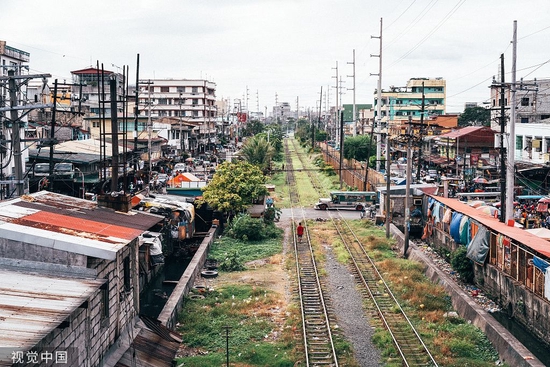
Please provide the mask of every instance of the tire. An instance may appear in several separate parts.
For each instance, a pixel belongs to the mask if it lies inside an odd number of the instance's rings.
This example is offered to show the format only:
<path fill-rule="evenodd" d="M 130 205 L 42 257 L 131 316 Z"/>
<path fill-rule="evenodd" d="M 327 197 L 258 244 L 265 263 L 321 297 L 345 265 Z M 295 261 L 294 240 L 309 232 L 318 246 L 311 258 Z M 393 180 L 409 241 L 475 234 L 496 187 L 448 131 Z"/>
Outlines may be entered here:
<path fill-rule="evenodd" d="M 357 205 L 355 209 L 357 211 L 359 211 L 363 210 L 363 205 Z"/>
<path fill-rule="evenodd" d="M 214 270 L 205 270 L 201 272 L 201 276 L 204 278 L 214 278 L 218 276 L 218 272 Z"/>
<path fill-rule="evenodd" d="M 320 206 L 319 204 L 319 209 L 322 210 L 327 210 L 328 206 L 325 204 L 321 204 Z"/>

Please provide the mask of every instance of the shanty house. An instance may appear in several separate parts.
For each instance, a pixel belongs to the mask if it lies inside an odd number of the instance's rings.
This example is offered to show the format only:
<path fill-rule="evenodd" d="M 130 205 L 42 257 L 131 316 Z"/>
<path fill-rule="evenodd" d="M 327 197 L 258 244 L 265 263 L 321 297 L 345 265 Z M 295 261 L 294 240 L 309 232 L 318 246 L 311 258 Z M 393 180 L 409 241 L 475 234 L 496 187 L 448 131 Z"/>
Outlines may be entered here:
<path fill-rule="evenodd" d="M 65 359 L 70 366 L 96 366 L 115 365 L 120 345 L 127 345 L 132 341 L 139 311 L 139 296 L 138 237 L 144 232 L 151 229 L 164 219 L 160 216 L 134 211 L 123 213 L 100 207 L 94 202 L 43 191 L 0 203 L 0 275 L 2 279 L 0 305 L 0 364 L 33 365 L 55 365 L 57 358 Z"/>

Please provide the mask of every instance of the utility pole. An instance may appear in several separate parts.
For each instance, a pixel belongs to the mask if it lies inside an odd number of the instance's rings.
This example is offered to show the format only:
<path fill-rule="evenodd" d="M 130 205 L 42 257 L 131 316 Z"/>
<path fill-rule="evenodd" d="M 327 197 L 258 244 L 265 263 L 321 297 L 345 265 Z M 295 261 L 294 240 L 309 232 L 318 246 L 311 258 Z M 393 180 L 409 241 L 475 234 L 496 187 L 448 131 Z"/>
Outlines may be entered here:
<path fill-rule="evenodd" d="M 356 98 L 355 75 L 356 77 L 355 70 L 355 49 L 353 49 L 353 61 L 350 63 L 349 61 L 348 64 L 353 64 L 353 75 L 347 77 L 352 77 L 353 79 L 353 88 L 349 88 L 348 90 L 353 90 L 353 115 L 352 119 L 353 135 L 355 137 L 357 133 L 356 130 Z"/>
<path fill-rule="evenodd" d="M 376 162 L 376 170 L 380 172 L 381 150 L 381 103 L 382 73 L 382 30 L 383 20 L 381 17 L 380 22 L 380 31 L 379 36 L 371 36 L 371 38 L 376 38 L 380 39 L 379 55 L 371 55 L 371 57 L 379 57 L 379 70 L 378 74 L 369 74 L 372 76 L 378 76 L 377 91 L 377 109 L 375 123 L 377 127 L 376 130 L 377 141 Z"/>
<path fill-rule="evenodd" d="M 403 257 L 407 259 L 407 252 L 408 252 L 410 236 L 408 223 L 410 222 L 410 187 L 412 167 L 411 150 L 411 142 L 412 138 L 411 131 L 412 117 L 413 116 L 409 115 L 409 122 L 407 128 L 407 149 L 406 156 L 407 154 L 406 171 L 405 210 L 404 227 L 404 240 Z"/>
<path fill-rule="evenodd" d="M 507 173 L 506 164 L 506 151 L 504 145 L 504 140 L 506 120 L 505 111 L 505 82 L 504 59 L 504 54 L 501 54 L 501 80 L 500 103 L 500 110 L 501 114 L 500 119 L 500 162 L 501 168 L 500 177 L 501 199 L 501 206 L 500 221 L 505 223 L 506 203 L 506 171 Z M 511 106 L 514 108 L 516 106 Z"/>
<path fill-rule="evenodd" d="M 513 47 L 512 56 L 511 91 L 510 123 L 508 129 L 508 146 L 506 178 L 506 192 L 507 202 L 505 207 L 501 207 L 501 211 L 505 211 L 505 223 L 508 223 L 509 219 L 513 219 L 513 204 L 515 180 L 515 134 L 516 112 L 517 100 L 516 89 L 517 47 L 517 21 L 514 19 L 513 26 L 513 39 L 512 43 Z"/>
<path fill-rule="evenodd" d="M 138 143 L 138 134 L 139 102 L 139 54 L 137 54 L 136 80 L 135 96 L 134 119 L 134 124 L 133 141 L 134 145 L 133 150 L 134 168 L 134 172 L 136 172 L 140 169 L 139 164 L 139 155 L 137 151 Z"/>
<path fill-rule="evenodd" d="M 4 181 L 3 168 L 1 168 L 1 176 L 2 180 L 1 185 L 7 185 L 15 183 L 17 196 L 24 195 L 25 191 L 24 183 L 22 153 L 21 147 L 20 124 L 19 110 L 30 110 L 38 108 L 48 108 L 53 106 L 50 104 L 44 104 L 28 106 L 18 106 L 18 95 L 19 87 L 26 84 L 30 79 L 37 78 L 43 78 L 51 77 L 51 74 L 26 75 L 17 75 L 14 69 L 9 69 L 7 77 L 0 77 L 0 82 L 4 84 L 6 80 L 9 92 L 9 107 L 0 107 L 0 113 L 10 111 L 10 116 L 9 121 L 12 125 L 12 129 L 10 134 L 11 146 L 11 154 L 14 160 L 14 170 L 15 180 L 10 180 Z M 1 141 L 0 144 L 5 145 L 6 141 Z M 11 197 L 11 194 L 4 197 L 7 198 Z M 18 80 L 22 80 L 18 85 Z M 0 66 L 1 68 L 8 66 Z M 9 152 L 5 155 L 9 156 Z"/>
<path fill-rule="evenodd" d="M 339 135 L 338 137 L 339 127 L 339 116 L 340 118 L 339 109 L 339 103 L 338 94 L 339 94 L 338 90 L 339 86 L 338 73 L 338 63 L 336 60 L 336 67 L 334 68 L 336 72 L 336 77 L 335 75 L 336 83 L 336 87 L 335 85 L 336 91 L 336 102 L 335 119 L 336 141 L 339 141 Z"/>
<path fill-rule="evenodd" d="M 416 179 L 419 183 L 420 177 L 422 162 L 423 135 L 424 129 L 424 121 L 425 103 L 424 82 L 422 82 L 422 94 L 421 111 L 419 131 L 419 142 L 418 157 L 418 161 Z M 458 155 L 458 150 L 457 153 Z"/>
<path fill-rule="evenodd" d="M 343 117 L 344 111 L 341 111 L 340 114 L 340 140 L 339 145 L 340 143 L 339 160 L 339 170 L 340 186 L 340 190 L 342 190 L 343 186 L 343 176 L 344 168 L 343 170 L 344 154 L 343 150 L 344 140 L 344 133 L 343 129 L 344 123 L 344 119 Z"/>

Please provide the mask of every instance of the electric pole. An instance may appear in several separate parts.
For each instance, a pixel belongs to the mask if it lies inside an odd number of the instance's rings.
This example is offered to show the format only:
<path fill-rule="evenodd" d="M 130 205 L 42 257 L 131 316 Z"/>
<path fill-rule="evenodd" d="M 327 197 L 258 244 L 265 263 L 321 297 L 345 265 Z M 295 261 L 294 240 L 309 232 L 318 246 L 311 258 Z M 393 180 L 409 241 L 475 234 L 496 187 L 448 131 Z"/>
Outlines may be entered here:
<path fill-rule="evenodd" d="M 356 74 L 355 73 L 355 49 L 353 49 L 353 61 L 347 63 L 353 65 L 353 75 L 347 77 L 352 77 L 353 83 L 353 87 L 348 89 L 349 90 L 353 90 L 353 100 L 352 125 L 353 135 L 355 138 L 356 134 L 356 97 L 355 78 Z"/>
<path fill-rule="evenodd" d="M 337 133 L 339 130 L 339 107 L 338 90 L 339 86 L 338 73 L 338 63 L 336 60 L 336 67 L 332 69 L 335 69 L 336 75 L 332 77 L 336 79 L 336 87 L 335 85 L 336 91 L 336 104 L 335 115 L 336 141 L 339 141 L 339 137 Z"/>
<path fill-rule="evenodd" d="M 515 134 L 516 112 L 517 99 L 516 90 L 516 70 L 517 66 L 516 62 L 517 52 L 517 23 L 516 19 L 513 23 L 513 39 L 512 43 L 513 47 L 512 58 L 511 89 L 510 123 L 508 129 L 508 158 L 506 174 L 506 195 L 507 199 L 506 207 L 501 207 L 501 211 L 505 211 L 505 223 L 508 223 L 509 219 L 513 219 L 513 204 L 515 180 Z M 500 190 L 504 190 L 502 186 Z"/>
<path fill-rule="evenodd" d="M 371 36 L 371 38 L 377 38 L 380 40 L 379 55 L 371 55 L 371 57 L 379 57 L 379 70 L 378 74 L 369 74 L 372 76 L 378 76 L 377 91 L 377 109 L 375 122 L 376 126 L 377 145 L 376 158 L 376 170 L 380 172 L 381 150 L 381 143 L 382 145 L 381 136 L 381 108 L 382 100 L 381 102 L 382 70 L 382 29 L 383 21 L 381 17 L 380 22 L 380 31 L 379 36 Z"/>

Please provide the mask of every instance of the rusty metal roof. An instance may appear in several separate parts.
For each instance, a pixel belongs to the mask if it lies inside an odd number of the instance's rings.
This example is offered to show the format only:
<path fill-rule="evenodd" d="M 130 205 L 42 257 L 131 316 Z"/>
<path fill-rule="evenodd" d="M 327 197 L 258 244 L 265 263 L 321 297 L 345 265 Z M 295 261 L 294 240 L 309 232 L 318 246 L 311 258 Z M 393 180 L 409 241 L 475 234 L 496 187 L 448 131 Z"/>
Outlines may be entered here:
<path fill-rule="evenodd" d="M 99 207 L 96 202 L 44 191 L 0 203 L 0 238 L 4 238 L 58 249 L 109 260 L 115 259 L 118 251 L 145 231 L 149 230 L 164 219 L 162 216 L 136 211 L 125 213 L 117 212 L 112 209 Z"/>
<path fill-rule="evenodd" d="M 128 349 L 114 367 L 128 367 L 136 365 L 143 367 L 171 367 L 181 342 L 180 335 L 162 325 L 158 320 L 153 320 L 141 315 L 141 320 L 144 322 L 145 326 L 136 337 Z"/>
<path fill-rule="evenodd" d="M 57 277 L 38 272 L 31 273 L 0 268 L 0 295 L 0 349 L 0 363 L 11 360 L 11 351 L 29 351 L 42 339 L 61 324 L 72 312 L 79 307 L 95 293 L 105 281 L 92 279 Z"/>

